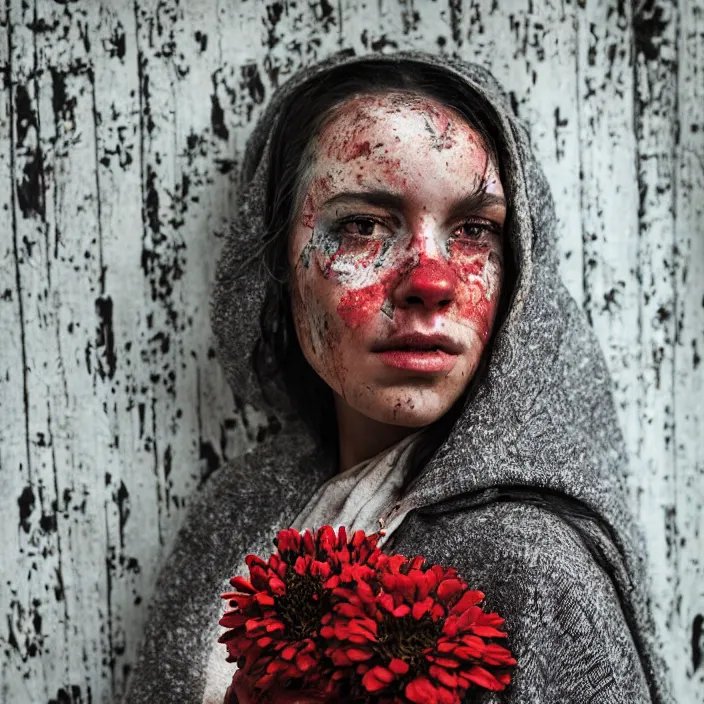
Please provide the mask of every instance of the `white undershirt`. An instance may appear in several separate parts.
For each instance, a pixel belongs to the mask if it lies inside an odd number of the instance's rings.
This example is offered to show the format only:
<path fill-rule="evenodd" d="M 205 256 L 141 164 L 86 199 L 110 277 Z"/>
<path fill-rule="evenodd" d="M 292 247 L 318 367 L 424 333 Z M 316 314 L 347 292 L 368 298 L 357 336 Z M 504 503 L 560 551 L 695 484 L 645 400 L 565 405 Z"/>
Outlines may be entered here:
<path fill-rule="evenodd" d="M 302 533 L 307 527 L 313 531 L 323 525 L 330 525 L 336 530 L 344 524 L 349 538 L 358 529 L 368 534 L 383 529 L 386 533 L 377 543 L 380 547 L 401 524 L 407 512 L 400 509 L 401 489 L 408 470 L 408 459 L 419 437 L 418 432 L 408 436 L 376 456 L 332 477 L 317 490 L 290 526 Z M 209 658 L 203 704 L 222 704 L 227 689 L 237 668 L 236 664 L 226 662 L 226 646 L 216 641 Z M 249 574 L 246 565 L 243 561 L 238 574 L 243 575 Z M 221 626 L 221 632 L 227 630 Z"/>
<path fill-rule="evenodd" d="M 356 529 L 371 533 L 383 529 L 386 534 L 377 542 L 380 546 L 386 541 L 402 521 L 406 514 L 394 510 L 401 499 L 401 490 L 408 468 L 408 458 L 420 433 L 414 433 L 370 459 L 364 461 L 345 471 L 334 476 L 319 488 L 296 518 L 292 526 L 301 532 L 307 528 L 313 530 L 323 525 L 330 525 L 335 529 L 344 524 L 349 537 Z"/>

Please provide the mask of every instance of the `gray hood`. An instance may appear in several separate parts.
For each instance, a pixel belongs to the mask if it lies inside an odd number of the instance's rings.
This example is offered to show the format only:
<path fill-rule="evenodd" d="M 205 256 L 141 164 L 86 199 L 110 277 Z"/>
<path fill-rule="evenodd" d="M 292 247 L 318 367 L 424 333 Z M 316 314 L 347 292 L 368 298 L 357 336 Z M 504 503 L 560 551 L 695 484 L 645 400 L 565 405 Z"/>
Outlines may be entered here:
<path fill-rule="evenodd" d="M 371 58 L 393 62 L 402 58 L 440 66 L 459 75 L 492 105 L 504 140 L 501 157 L 511 215 L 508 231 L 517 274 L 508 313 L 497 332 L 485 376 L 448 437 L 407 493 L 404 508 L 473 504 L 509 495 L 554 506 L 565 515 L 579 521 L 591 551 L 613 580 L 650 681 L 652 697 L 660 687 L 647 599 L 643 544 L 626 501 L 627 458 L 612 399 L 611 382 L 596 337 L 559 277 L 555 245 L 556 223 L 552 199 L 544 176 L 530 149 L 527 133 L 513 114 L 506 94 L 486 69 L 459 60 L 413 52 L 402 52 L 387 56 L 359 57 L 337 56 L 297 74 L 274 95 L 249 140 L 242 168 L 239 213 L 219 263 L 211 310 L 218 354 L 236 396 L 260 408 L 266 407 L 250 366 L 250 357 L 259 333 L 259 317 L 266 286 L 266 275 L 254 257 L 261 247 L 270 139 L 284 100 L 305 82 L 331 67 Z M 290 410 L 285 397 L 273 395 L 273 411 L 285 416 Z"/>

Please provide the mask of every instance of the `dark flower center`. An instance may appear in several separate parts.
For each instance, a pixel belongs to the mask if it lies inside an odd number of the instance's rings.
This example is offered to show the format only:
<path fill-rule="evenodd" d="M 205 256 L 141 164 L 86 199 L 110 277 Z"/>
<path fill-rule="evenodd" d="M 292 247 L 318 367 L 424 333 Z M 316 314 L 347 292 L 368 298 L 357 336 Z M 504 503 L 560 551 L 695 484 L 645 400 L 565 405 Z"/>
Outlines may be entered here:
<path fill-rule="evenodd" d="M 328 590 L 323 590 L 321 580 L 308 574 L 300 575 L 292 568 L 288 568 L 284 580 L 286 588 L 286 593 L 276 599 L 276 609 L 286 628 L 286 638 L 290 640 L 300 640 L 318 635 L 321 618 L 330 608 Z"/>
<path fill-rule="evenodd" d="M 433 648 L 442 632 L 443 620 L 433 621 L 429 614 L 425 614 L 421 619 L 417 620 L 410 614 L 399 618 L 385 612 L 381 623 L 379 624 L 375 649 L 384 660 L 399 658 L 403 660 L 409 665 L 412 673 L 425 664 L 424 654 L 428 648 Z"/>

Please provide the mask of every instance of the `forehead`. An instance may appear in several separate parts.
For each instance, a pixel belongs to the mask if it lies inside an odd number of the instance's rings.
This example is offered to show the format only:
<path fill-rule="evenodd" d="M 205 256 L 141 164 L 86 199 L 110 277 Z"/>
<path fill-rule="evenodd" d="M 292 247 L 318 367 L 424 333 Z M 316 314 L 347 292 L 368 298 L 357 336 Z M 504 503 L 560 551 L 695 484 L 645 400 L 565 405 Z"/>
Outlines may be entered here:
<path fill-rule="evenodd" d="M 462 188 L 481 179 L 490 178 L 496 166 L 484 147 L 480 136 L 457 111 L 429 97 L 405 93 L 387 93 L 378 95 L 363 95 L 352 97 L 338 107 L 319 135 L 314 152 L 313 166 L 316 176 L 331 176 L 371 187 L 391 183 L 395 186 L 418 186 L 428 179 Z"/>
<path fill-rule="evenodd" d="M 338 106 L 322 132 L 322 139 L 329 143 L 334 142 L 339 129 L 345 130 L 354 129 L 360 132 L 377 133 L 389 128 L 401 132 L 421 126 L 429 135 L 433 133 L 448 134 L 463 131 L 467 137 L 473 132 L 463 117 L 455 110 L 429 97 L 417 94 L 398 92 L 390 92 L 376 95 L 364 94 L 351 97 Z M 449 142 L 445 147 L 452 147 Z"/>

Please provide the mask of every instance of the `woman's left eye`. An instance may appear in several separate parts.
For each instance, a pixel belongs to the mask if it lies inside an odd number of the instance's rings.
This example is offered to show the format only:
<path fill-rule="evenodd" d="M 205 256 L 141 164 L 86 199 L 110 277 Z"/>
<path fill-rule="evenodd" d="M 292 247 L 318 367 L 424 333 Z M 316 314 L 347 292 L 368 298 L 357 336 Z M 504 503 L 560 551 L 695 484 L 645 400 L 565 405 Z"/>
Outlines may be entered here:
<path fill-rule="evenodd" d="M 453 230 L 453 236 L 462 237 L 470 239 L 479 239 L 485 236 L 496 232 L 496 227 L 487 222 L 473 222 L 469 221 L 461 224 Z"/>

